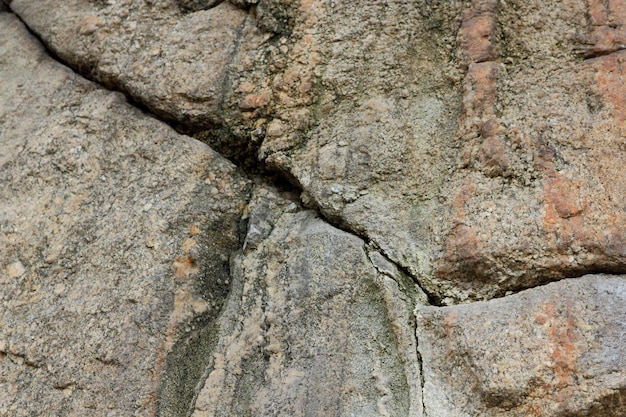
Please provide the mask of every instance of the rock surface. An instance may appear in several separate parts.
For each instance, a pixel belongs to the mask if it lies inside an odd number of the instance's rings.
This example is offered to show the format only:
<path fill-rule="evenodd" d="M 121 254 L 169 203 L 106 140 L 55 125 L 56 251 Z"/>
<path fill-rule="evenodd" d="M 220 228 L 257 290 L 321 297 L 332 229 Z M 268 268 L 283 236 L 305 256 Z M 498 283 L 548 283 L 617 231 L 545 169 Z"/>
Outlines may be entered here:
<path fill-rule="evenodd" d="M 13 15 L 0 15 L 0 72 L 3 86 L 0 96 L 0 312 L 0 416 L 64 415 L 149 416 L 155 412 L 157 392 L 168 353 L 193 329 L 214 321 L 229 289 L 229 255 L 239 244 L 238 226 L 250 186 L 234 166 L 205 145 L 185 137 L 129 105 L 121 94 L 103 90 L 53 61 Z"/>
<path fill-rule="evenodd" d="M 182 1 L 90 1 L 72 0 L 61 2 L 39 2 L 17 1 L 9 2 L 11 7 L 43 40 L 62 60 L 86 76 L 96 80 L 111 88 L 123 90 L 158 115 L 189 130 L 219 132 L 224 122 L 224 101 L 230 95 L 236 74 L 233 64 L 243 60 L 247 66 L 253 65 L 259 52 L 255 49 L 270 37 L 250 24 L 247 12 L 225 1 L 215 7 L 204 9 Z M 251 95 L 241 103 L 244 109 L 254 109 L 267 104 L 267 93 Z M 222 144 L 221 151 L 228 153 L 234 149 L 233 135 L 227 134 L 228 143 Z M 215 145 L 220 145 L 219 134 L 204 135 Z M 246 45 L 240 43 L 241 36 L 246 36 Z"/>
<path fill-rule="evenodd" d="M 0 293 L 0 415 L 188 416 L 483 416 L 626 417 L 625 335 L 626 253 L 626 87 L 624 83 L 626 0 L 571 0 L 373 1 L 285 0 L 0 0 Z M 48 47 L 46 51 L 7 10 L 17 14 Z M 182 132 L 208 143 L 217 153 Z M 55 63 L 50 54 L 73 69 Z"/>
<path fill-rule="evenodd" d="M 232 158 L 257 157 L 289 175 L 305 189 L 305 198 L 321 209 L 325 216 L 371 240 L 392 260 L 408 270 L 434 298 L 446 304 L 489 298 L 565 277 L 591 272 L 626 272 L 625 213 L 625 87 L 621 80 L 625 20 L 623 2 L 575 1 L 475 0 L 471 2 L 333 2 L 312 0 L 293 3 L 281 1 L 239 2 L 186 6 L 180 2 L 65 2 L 14 0 L 9 4 L 61 58 L 101 81 L 124 90 L 156 112 L 208 141 Z"/>
<path fill-rule="evenodd" d="M 467 305 L 438 308 L 417 306 L 417 335 L 424 368 L 424 402 L 426 415 L 442 417 L 481 416 L 626 416 L 626 355 L 624 341 L 626 330 L 626 276 L 589 275 L 576 279 L 564 280 L 501 299 Z"/>

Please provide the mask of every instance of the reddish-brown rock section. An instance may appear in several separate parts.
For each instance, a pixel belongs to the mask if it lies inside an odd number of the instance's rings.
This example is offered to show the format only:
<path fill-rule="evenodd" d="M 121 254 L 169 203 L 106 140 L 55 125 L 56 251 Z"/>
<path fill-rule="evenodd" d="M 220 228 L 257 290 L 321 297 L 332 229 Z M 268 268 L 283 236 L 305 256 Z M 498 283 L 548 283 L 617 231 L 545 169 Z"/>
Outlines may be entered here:
<path fill-rule="evenodd" d="M 501 282 L 487 283 L 496 293 L 535 285 L 545 280 L 578 275 L 591 271 L 615 272 L 624 270 L 626 258 L 625 225 L 626 148 L 624 119 L 626 87 L 621 79 L 623 54 L 611 34 L 611 40 L 598 35 L 600 25 L 613 25 L 611 30 L 620 31 L 620 2 L 609 2 L 607 7 L 592 2 L 584 7 L 573 2 L 531 2 L 524 5 L 475 0 L 464 15 L 459 33 L 460 61 L 468 67 L 463 83 L 463 95 L 458 132 L 464 146 L 459 163 L 461 168 L 449 185 L 449 224 L 440 231 L 448 236 L 444 249 L 435 262 L 434 273 L 440 283 L 453 281 L 458 288 L 467 288 L 468 296 L 492 276 Z M 594 46 L 589 50 L 583 38 L 593 32 Z M 542 12 L 558 22 L 554 25 L 539 20 Z M 584 19 L 590 15 L 591 24 Z"/>

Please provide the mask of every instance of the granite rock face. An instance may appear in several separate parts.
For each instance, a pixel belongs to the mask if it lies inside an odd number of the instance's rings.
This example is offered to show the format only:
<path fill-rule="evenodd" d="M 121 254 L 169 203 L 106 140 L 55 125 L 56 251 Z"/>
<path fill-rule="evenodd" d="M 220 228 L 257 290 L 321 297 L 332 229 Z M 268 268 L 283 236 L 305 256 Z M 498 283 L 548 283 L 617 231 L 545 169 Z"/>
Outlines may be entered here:
<path fill-rule="evenodd" d="M 229 63 L 232 59 L 234 45 L 247 15 L 235 7 L 225 3 L 216 8 L 189 14 L 181 12 L 177 1 L 141 2 L 125 1 L 119 2 L 75 0 L 55 3 L 10 1 L 11 9 L 21 16 L 53 49 L 61 59 L 104 84 L 125 90 L 158 113 L 186 120 L 211 122 L 211 115 L 218 115 Z"/>
<path fill-rule="evenodd" d="M 461 10 L 459 2 L 415 2 L 398 9 L 387 30 L 375 31 L 366 19 L 358 19 L 359 35 L 346 41 L 345 50 L 359 51 L 370 37 L 376 40 L 370 50 L 354 54 L 372 65 L 352 71 L 353 84 L 365 86 L 336 99 L 303 146 L 285 157 L 290 168 L 324 213 L 373 240 L 392 259 L 407 268 L 434 297 L 444 303 L 486 299 L 553 280 L 592 271 L 617 272 L 625 270 L 625 136 L 623 119 L 625 86 L 619 80 L 622 51 L 596 56 L 587 41 L 595 29 L 586 20 L 591 6 L 578 2 L 474 1 Z M 375 57 L 384 57 L 383 47 L 396 53 L 377 66 Z M 384 37 L 392 28 L 396 43 Z M 392 68 L 402 68 L 404 76 L 394 75 Z M 402 31 L 404 19 L 414 23 Z"/>
<path fill-rule="evenodd" d="M 587 275 L 581 278 L 567 280 L 528 290 L 506 298 L 464 305 L 439 308 L 417 307 L 419 349 L 424 365 L 424 398 L 425 414 L 431 416 L 622 416 L 626 415 L 626 357 L 623 346 L 626 329 L 626 276 Z"/>
<path fill-rule="evenodd" d="M 371 240 L 392 260 L 408 270 L 434 298 L 445 304 L 485 299 L 567 277 L 592 272 L 626 272 L 625 214 L 624 87 L 621 78 L 624 39 L 624 6 L 621 1 L 520 1 L 350 2 L 309 1 L 207 2 L 194 6 L 172 1 L 65 2 L 14 0 L 9 4 L 62 59 L 100 81 L 124 90 L 146 106 L 236 160 L 258 159 L 287 174 L 305 190 L 305 198 L 331 220 Z"/>
<path fill-rule="evenodd" d="M 0 415 L 191 416 L 481 416 L 626 417 L 625 327 L 626 219 L 626 87 L 624 83 L 626 0 L 571 0 L 373 1 L 285 0 L 0 0 Z M 47 46 L 45 51 L 15 15 Z"/>
<path fill-rule="evenodd" d="M 2 80 L 0 99 L 0 317 L 0 416 L 62 415 L 67 416 L 104 415 L 110 416 L 153 415 L 167 354 L 193 330 L 216 320 L 229 288 L 229 256 L 239 245 L 239 224 L 250 185 L 237 168 L 203 144 L 177 134 L 172 129 L 129 105 L 121 94 L 103 90 L 53 61 L 14 16 L 4 13 L 0 15 L 0 72 Z"/>
<path fill-rule="evenodd" d="M 216 415 L 294 415 L 315 413 L 329 415 L 421 415 L 421 386 L 414 331 L 413 304 L 426 299 L 409 277 L 360 239 L 331 226 L 269 188 L 258 186 L 250 202 L 251 184 L 238 169 L 203 144 L 175 133 L 172 129 L 129 105 L 121 94 L 106 91 L 53 61 L 13 15 L 1 14 L 0 70 L 5 81 L 1 102 L 1 220 L 0 359 L 0 414 L 12 416 L 51 415 L 153 416 Z"/>
<path fill-rule="evenodd" d="M 421 297 L 413 282 L 398 271 L 378 253 L 370 251 L 362 240 L 327 224 L 310 211 L 300 211 L 295 203 L 277 198 L 265 189 L 259 189 L 251 202 L 248 234 L 244 251 L 235 258 L 233 268 L 233 288 L 220 323 L 218 344 L 195 403 L 194 417 L 223 416 L 422 416 L 420 377 L 414 334 L 415 324 L 411 306 Z"/>

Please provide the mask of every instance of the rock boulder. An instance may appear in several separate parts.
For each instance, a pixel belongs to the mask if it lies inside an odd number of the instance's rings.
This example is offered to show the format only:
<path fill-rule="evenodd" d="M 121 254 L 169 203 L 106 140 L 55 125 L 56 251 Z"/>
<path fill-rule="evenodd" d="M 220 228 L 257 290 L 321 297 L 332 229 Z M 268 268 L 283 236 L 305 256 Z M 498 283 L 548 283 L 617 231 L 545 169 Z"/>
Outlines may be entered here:
<path fill-rule="evenodd" d="M 501 299 L 467 305 L 438 308 L 421 306 L 417 308 L 417 333 L 420 354 L 423 362 L 425 415 L 432 416 L 580 416 L 626 416 L 626 355 L 624 351 L 624 337 L 626 330 L 626 276 L 587 275 L 581 278 L 565 280 L 529 290 Z"/>

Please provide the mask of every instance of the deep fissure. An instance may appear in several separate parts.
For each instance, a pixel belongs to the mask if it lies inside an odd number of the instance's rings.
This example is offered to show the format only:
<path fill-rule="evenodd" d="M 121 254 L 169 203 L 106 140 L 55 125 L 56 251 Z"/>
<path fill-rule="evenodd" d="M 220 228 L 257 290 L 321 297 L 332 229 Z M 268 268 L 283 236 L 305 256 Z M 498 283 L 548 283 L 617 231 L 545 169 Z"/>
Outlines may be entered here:
<path fill-rule="evenodd" d="M 420 382 L 419 380 L 420 385 L 421 401 L 423 409 L 423 417 L 428 417 L 428 415 L 424 399 L 425 381 L 424 371 L 423 360 L 420 350 L 418 332 L 418 325 L 416 317 L 415 319 L 415 325 L 413 331 L 414 331 L 416 346 L 415 346 L 419 372 L 420 374 Z"/>
<path fill-rule="evenodd" d="M 305 203 L 300 196 L 306 191 L 296 178 L 290 173 L 280 169 L 257 158 L 257 151 L 262 144 L 262 140 L 255 145 L 253 141 L 249 141 L 247 150 L 235 146 L 235 153 L 226 150 L 226 144 L 222 147 L 202 138 L 213 133 L 226 136 L 226 142 L 232 146 L 231 138 L 237 142 L 234 134 L 224 125 L 201 126 L 187 125 L 160 114 L 143 103 L 126 90 L 118 83 L 104 83 L 94 78 L 90 72 L 77 68 L 64 60 L 48 46 L 46 42 L 35 32 L 28 25 L 19 15 L 11 10 L 11 5 L 5 1 L 6 8 L 5 12 L 10 13 L 20 21 L 33 37 L 37 39 L 51 58 L 104 89 L 117 92 L 124 95 L 128 103 L 153 118 L 167 125 L 178 133 L 188 136 L 205 143 L 240 169 L 253 184 L 264 184 L 273 187 L 279 191 L 298 196 L 301 206 L 316 212 L 320 218 L 334 227 L 359 238 L 375 249 L 400 271 L 412 279 L 415 284 L 427 295 L 429 303 L 433 306 L 441 307 L 449 305 L 444 303 L 440 297 L 428 291 L 420 284 L 420 280 L 409 269 L 390 258 L 376 241 L 372 239 L 366 234 L 352 228 L 340 217 L 327 215 L 314 200 L 310 203 Z M 518 288 L 497 294 L 488 300 L 507 297 L 523 291 L 542 286 L 565 279 L 573 279 L 589 274 L 601 274 L 616 275 L 621 273 L 620 269 L 592 268 L 586 270 L 533 286 Z M 234 148 L 230 145 L 228 149 Z"/>

